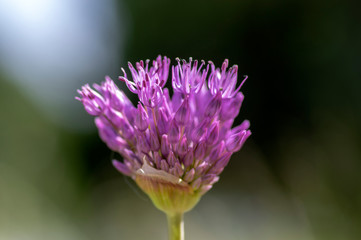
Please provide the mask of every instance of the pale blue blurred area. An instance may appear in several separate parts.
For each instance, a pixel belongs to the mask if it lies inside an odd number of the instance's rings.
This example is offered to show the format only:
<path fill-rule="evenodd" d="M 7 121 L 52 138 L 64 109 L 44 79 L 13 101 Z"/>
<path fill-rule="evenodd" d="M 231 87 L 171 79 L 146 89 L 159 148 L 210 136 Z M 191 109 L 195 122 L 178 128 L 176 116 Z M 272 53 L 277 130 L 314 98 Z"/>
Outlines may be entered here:
<path fill-rule="evenodd" d="M 99 1 L 93 0 L 7 0 L 1 0 L 0 5 L 0 67 L 12 83 L 16 84 L 27 97 L 48 117 L 57 124 L 75 130 L 89 128 L 89 121 L 84 121 L 84 115 L 79 104 L 74 103 L 75 90 L 87 82 L 100 82 L 106 74 L 116 73 L 120 67 L 129 19 L 124 8 L 112 0 Z"/>

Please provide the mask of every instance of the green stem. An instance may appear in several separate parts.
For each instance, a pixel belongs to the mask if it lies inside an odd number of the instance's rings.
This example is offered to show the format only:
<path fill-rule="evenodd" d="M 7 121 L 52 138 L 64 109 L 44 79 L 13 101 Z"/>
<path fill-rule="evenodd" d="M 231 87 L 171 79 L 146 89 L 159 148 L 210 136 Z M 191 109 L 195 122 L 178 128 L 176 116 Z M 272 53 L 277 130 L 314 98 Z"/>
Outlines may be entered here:
<path fill-rule="evenodd" d="M 181 213 L 169 214 L 168 212 L 167 216 L 168 224 L 169 240 L 184 240 L 184 228 L 183 217 L 183 213 Z"/>

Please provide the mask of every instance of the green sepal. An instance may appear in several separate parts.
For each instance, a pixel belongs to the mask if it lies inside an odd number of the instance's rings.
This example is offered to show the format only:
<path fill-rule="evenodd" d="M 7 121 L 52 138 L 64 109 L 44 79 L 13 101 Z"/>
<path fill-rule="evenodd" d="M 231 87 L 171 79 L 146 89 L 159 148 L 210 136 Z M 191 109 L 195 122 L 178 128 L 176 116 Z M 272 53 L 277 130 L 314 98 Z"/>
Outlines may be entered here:
<path fill-rule="evenodd" d="M 167 214 L 171 214 L 182 213 L 186 212 L 190 210 L 197 204 L 200 199 L 201 195 L 192 188 L 189 184 L 185 182 L 181 179 L 162 170 L 158 170 L 150 166 L 145 162 L 142 167 L 136 172 L 135 176 L 135 180 L 139 187 L 149 196 L 156 207 Z"/>

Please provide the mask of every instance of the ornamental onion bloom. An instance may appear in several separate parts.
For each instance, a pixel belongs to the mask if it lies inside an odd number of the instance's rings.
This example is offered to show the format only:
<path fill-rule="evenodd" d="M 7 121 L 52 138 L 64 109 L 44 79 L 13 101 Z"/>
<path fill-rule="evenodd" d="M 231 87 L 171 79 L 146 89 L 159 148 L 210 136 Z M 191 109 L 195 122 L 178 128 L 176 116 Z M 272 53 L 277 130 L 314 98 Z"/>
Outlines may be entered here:
<path fill-rule="evenodd" d="M 91 115 L 95 116 L 95 122 L 101 138 L 111 150 L 117 152 L 123 157 L 123 161 L 113 160 L 114 167 L 120 172 L 134 179 L 137 183 L 150 197 L 156 206 L 168 215 L 181 214 L 193 208 L 203 194 L 210 190 L 229 161 L 232 154 L 240 149 L 251 133 L 248 129 L 250 124 L 246 120 L 238 126 L 232 128 L 233 122 L 239 112 L 244 96 L 239 90 L 247 77 L 237 87 L 237 65 L 228 68 L 228 60 L 224 61 L 220 69 L 211 62 L 207 64 L 203 61 L 177 59 L 177 64 L 171 68 L 172 72 L 172 81 L 173 93 L 170 97 L 170 91 L 164 87 L 169 76 L 170 60 L 166 57 L 159 56 L 151 64 L 149 60 L 137 62 L 135 66 L 128 64 L 132 78 L 128 77 L 123 68 L 123 75 L 118 79 L 126 84 L 130 91 L 138 95 L 139 99 L 137 106 L 133 105 L 124 93 L 115 84 L 108 76 L 101 85 L 94 84 L 94 90 L 88 85 L 83 86 L 78 92 L 81 96 L 76 98 L 83 103 L 85 110 Z"/>

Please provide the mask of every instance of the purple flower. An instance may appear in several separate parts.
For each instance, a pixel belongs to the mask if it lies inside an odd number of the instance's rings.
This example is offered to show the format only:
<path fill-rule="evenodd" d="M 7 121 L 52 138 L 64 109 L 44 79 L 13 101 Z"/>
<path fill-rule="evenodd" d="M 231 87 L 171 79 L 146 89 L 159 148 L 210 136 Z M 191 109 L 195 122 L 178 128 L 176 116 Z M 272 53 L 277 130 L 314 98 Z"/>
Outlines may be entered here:
<path fill-rule="evenodd" d="M 122 173 L 135 179 L 140 172 L 152 168 L 152 172 L 163 173 L 167 176 L 173 176 L 197 194 L 202 195 L 210 189 L 214 183 L 218 181 L 219 175 L 228 163 L 232 154 L 240 149 L 250 135 L 249 124 L 247 120 L 238 126 L 232 128 L 232 124 L 240 109 L 244 96 L 239 91 L 245 80 L 237 86 L 237 73 L 238 67 L 234 65 L 228 69 L 228 61 L 226 59 L 219 70 L 211 61 L 207 64 L 203 61 L 186 61 L 177 59 L 177 64 L 172 67 L 172 78 L 173 96 L 170 97 L 168 88 L 164 88 L 169 74 L 170 60 L 166 57 L 159 57 L 150 64 L 150 60 L 137 62 L 134 67 L 131 63 L 128 64 L 132 77 L 131 81 L 123 69 L 124 75 L 118 78 L 125 83 L 130 91 L 138 95 L 139 101 L 136 108 L 127 97 L 114 83 L 109 77 L 100 85 L 94 85 L 94 90 L 87 85 L 78 90 L 80 97 L 76 98 L 82 102 L 86 111 L 96 117 L 95 122 L 101 138 L 109 148 L 123 156 L 123 162 L 113 160 L 114 167 Z"/>

